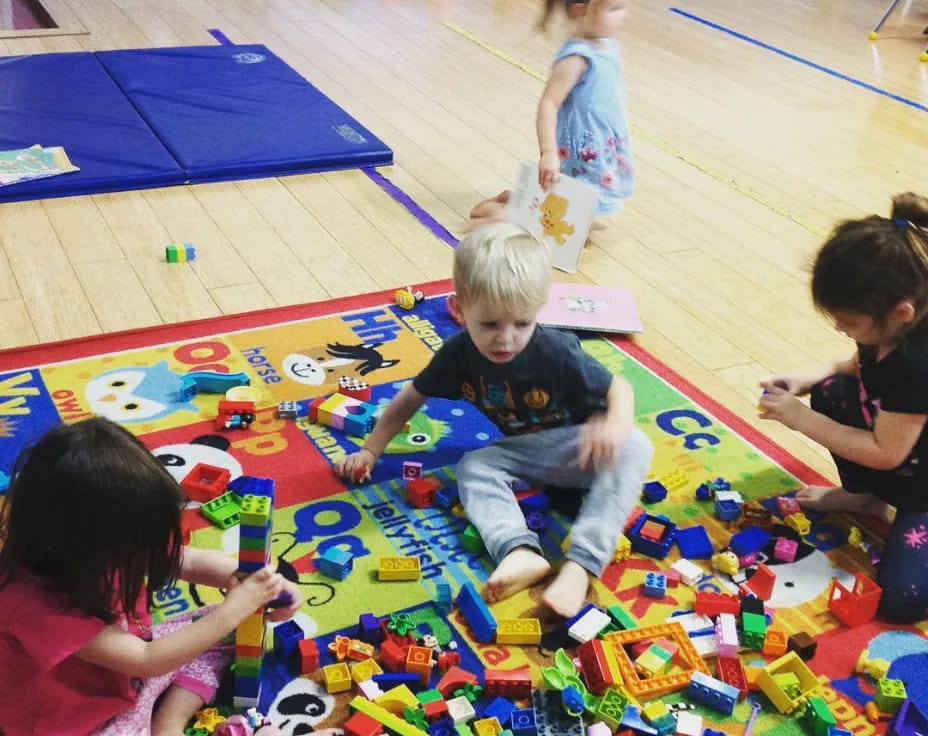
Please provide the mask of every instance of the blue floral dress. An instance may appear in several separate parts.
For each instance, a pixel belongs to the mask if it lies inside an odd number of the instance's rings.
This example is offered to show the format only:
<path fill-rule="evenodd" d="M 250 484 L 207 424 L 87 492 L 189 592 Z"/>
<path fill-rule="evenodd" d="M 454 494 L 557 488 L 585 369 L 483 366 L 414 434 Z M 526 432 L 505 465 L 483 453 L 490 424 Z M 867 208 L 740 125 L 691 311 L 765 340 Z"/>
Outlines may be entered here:
<path fill-rule="evenodd" d="M 566 98 L 558 113 L 556 135 L 562 173 L 590 184 L 601 193 L 596 215 L 608 215 L 620 209 L 623 201 L 631 195 L 633 188 L 633 166 L 630 145 L 625 86 L 618 42 L 613 39 L 601 39 L 595 42 L 572 40 L 563 45 L 555 57 L 555 64 L 568 56 L 579 56 L 588 61 L 588 68 Z"/>

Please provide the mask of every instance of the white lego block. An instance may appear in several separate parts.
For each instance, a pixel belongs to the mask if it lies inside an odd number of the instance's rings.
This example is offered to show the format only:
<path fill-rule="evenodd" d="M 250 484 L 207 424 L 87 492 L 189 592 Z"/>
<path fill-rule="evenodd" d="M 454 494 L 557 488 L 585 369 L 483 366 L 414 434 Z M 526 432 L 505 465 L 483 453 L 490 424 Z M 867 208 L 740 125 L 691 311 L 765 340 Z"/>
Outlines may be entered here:
<path fill-rule="evenodd" d="M 715 497 L 716 501 L 723 501 L 728 500 L 733 501 L 742 506 L 744 502 L 743 498 L 739 492 L 732 490 L 716 492 Z"/>
<path fill-rule="evenodd" d="M 695 632 L 706 632 L 711 635 L 714 635 L 714 622 L 707 616 L 694 613 L 688 613 L 669 617 L 665 620 L 669 623 L 679 623 L 684 629 L 687 634 L 691 635 Z"/>
<path fill-rule="evenodd" d="M 704 658 L 718 655 L 718 644 L 714 635 L 702 635 L 690 637 L 691 643 L 699 655 Z"/>
<path fill-rule="evenodd" d="M 687 712 L 680 712 L 676 714 L 677 725 L 676 736 L 700 736 L 703 732 L 703 717 Z"/>
<path fill-rule="evenodd" d="M 680 574 L 682 582 L 688 586 L 692 587 L 696 585 L 706 574 L 699 566 L 686 559 L 681 559 L 673 563 L 671 568 Z"/>
<path fill-rule="evenodd" d="M 613 732 L 604 722 L 599 721 L 590 725 L 587 730 L 587 736 L 612 736 Z"/>
<path fill-rule="evenodd" d="M 572 625 L 568 628 L 568 635 L 573 639 L 581 643 L 584 643 L 596 637 L 611 621 L 609 615 L 598 609 L 591 609 Z"/>
<path fill-rule="evenodd" d="M 372 701 L 384 694 L 384 693 L 380 686 L 372 680 L 368 679 L 358 683 L 357 688 L 360 694 L 368 700 Z"/>
<path fill-rule="evenodd" d="M 459 696 L 446 701 L 449 716 L 455 725 L 468 722 L 476 717 L 476 713 L 470 701 L 464 696 Z"/>

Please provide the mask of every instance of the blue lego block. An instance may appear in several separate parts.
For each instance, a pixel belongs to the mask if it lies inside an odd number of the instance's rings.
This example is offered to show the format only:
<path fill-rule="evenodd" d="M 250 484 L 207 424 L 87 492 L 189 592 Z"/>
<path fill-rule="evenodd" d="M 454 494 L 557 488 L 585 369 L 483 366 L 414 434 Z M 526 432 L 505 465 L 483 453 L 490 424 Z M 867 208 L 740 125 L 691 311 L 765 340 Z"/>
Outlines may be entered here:
<path fill-rule="evenodd" d="M 501 726 L 505 726 L 509 721 L 511 716 L 516 709 L 515 705 L 504 697 L 498 696 L 482 708 L 482 718 L 496 718 L 499 722 Z"/>
<path fill-rule="evenodd" d="M 852 732 L 848 730 L 842 728 L 836 727 L 830 727 L 828 731 L 826 736 L 854 736 Z M 903 736 L 900 733 L 899 736 Z"/>
<path fill-rule="evenodd" d="M 620 726 L 623 729 L 630 729 L 639 736 L 657 736 L 658 731 L 650 726 L 641 718 L 639 709 L 633 705 L 627 705 L 624 710 Z"/>
<path fill-rule="evenodd" d="M 524 515 L 534 512 L 545 514 L 549 511 L 549 497 L 544 493 L 539 491 L 519 499 L 518 503 Z"/>
<path fill-rule="evenodd" d="M 377 674 L 373 675 L 371 679 L 380 686 L 385 691 L 391 688 L 404 684 L 410 686 L 415 686 L 418 690 L 420 681 L 418 674 L 405 672 L 395 673 L 385 672 L 387 673 Z"/>
<path fill-rule="evenodd" d="M 431 736 L 456 736 L 456 733 L 453 721 L 449 718 L 443 718 L 427 726 L 427 733 Z"/>
<path fill-rule="evenodd" d="M 261 682 L 260 678 L 245 677 L 237 675 L 234 678 L 233 695 L 239 697 L 257 697 L 261 689 Z"/>
<path fill-rule="evenodd" d="M 677 529 L 676 537 L 676 541 L 682 557 L 686 559 L 710 559 L 714 551 L 711 541 L 704 527 L 700 525 Z"/>
<path fill-rule="evenodd" d="M 231 388 L 239 386 L 246 386 L 250 384 L 250 379 L 245 372 L 231 373 L 227 374 L 210 371 L 195 371 L 185 374 L 185 378 L 193 381 L 198 391 L 204 393 L 219 393 L 224 394 Z"/>
<path fill-rule="evenodd" d="M 242 498 L 246 495 L 263 496 L 269 497 L 273 500 L 275 493 L 275 481 L 272 479 L 261 478 L 243 475 L 230 481 L 227 485 L 227 489 L 232 491 L 237 495 Z"/>
<path fill-rule="evenodd" d="M 666 595 L 667 581 L 666 575 L 652 572 L 648 572 L 645 576 L 645 580 L 643 588 L 643 593 L 649 597 L 658 598 L 662 598 Z"/>
<path fill-rule="evenodd" d="M 439 613 L 446 615 L 450 612 L 453 598 L 450 584 L 444 582 L 436 583 L 436 589 L 435 606 Z"/>
<path fill-rule="evenodd" d="M 353 566 L 353 554 L 334 546 L 327 549 L 324 554 L 315 560 L 315 565 L 317 570 L 328 577 L 338 580 L 343 580 L 352 572 Z"/>
<path fill-rule="evenodd" d="M 456 486 L 452 485 L 445 485 L 436 492 L 433 498 L 435 503 L 446 510 L 450 510 L 459 500 L 459 492 Z"/>
<path fill-rule="evenodd" d="M 538 736 L 535 713 L 534 707 L 525 708 L 514 710 L 511 715 L 511 729 L 514 736 Z"/>
<path fill-rule="evenodd" d="M 10 477 L 4 472 L 0 470 L 0 495 L 4 494 L 8 490 L 10 483 Z"/>
<path fill-rule="evenodd" d="M 751 526 L 733 535 L 730 540 L 729 547 L 736 555 L 740 557 L 759 552 L 770 542 L 770 534 L 758 526 Z"/>
<path fill-rule="evenodd" d="M 240 524 L 239 528 L 240 532 L 240 538 L 255 539 L 260 540 L 267 539 L 270 535 L 270 522 L 266 525 L 262 525 L 260 526 L 248 524 Z"/>
<path fill-rule="evenodd" d="M 666 498 L 668 494 L 667 490 L 659 480 L 645 482 L 642 492 L 642 498 L 647 503 L 656 503 Z"/>
<path fill-rule="evenodd" d="M 598 607 L 591 603 L 586 603 L 577 614 L 572 617 L 566 619 L 563 626 L 568 629 L 585 616 L 589 612 L 594 609 L 599 610 Z"/>
<path fill-rule="evenodd" d="M 911 699 L 906 699 L 901 704 L 893 719 L 890 721 L 887 732 L 890 736 L 922 736 L 928 733 L 928 719 Z"/>
<path fill-rule="evenodd" d="M 712 483 L 718 491 L 726 491 L 731 490 L 732 486 L 730 482 L 721 477 L 717 477 Z"/>
<path fill-rule="evenodd" d="M 457 598 L 457 604 L 463 616 L 470 626 L 477 640 L 483 643 L 488 643 L 494 641 L 497 625 L 495 618 L 471 582 L 467 581 L 463 584 Z"/>
<path fill-rule="evenodd" d="M 715 511 L 716 515 L 720 520 L 729 521 L 736 519 L 740 516 L 740 508 L 739 504 L 732 500 L 715 500 Z"/>
<path fill-rule="evenodd" d="M 525 515 L 525 520 L 527 528 L 539 534 L 545 531 L 549 526 L 548 517 L 544 514 L 539 512 L 533 511 Z"/>
<path fill-rule="evenodd" d="M 382 632 L 378 618 L 371 613 L 364 613 L 359 616 L 358 637 L 359 639 L 374 646 L 378 646 L 381 642 L 382 638 Z"/>
<path fill-rule="evenodd" d="M 677 532 L 676 525 L 662 516 L 654 516 L 643 513 L 636 521 L 628 535 L 633 550 L 656 559 L 662 559 L 666 557 L 675 540 Z M 664 527 L 665 531 L 660 541 L 655 542 L 640 536 L 640 531 L 647 521 L 657 522 Z"/>
<path fill-rule="evenodd" d="M 266 567 L 266 563 L 260 562 L 240 561 L 238 563 L 237 572 L 249 574 L 262 570 Z"/>
<path fill-rule="evenodd" d="M 710 500 L 714 498 L 715 488 L 711 482 L 706 482 L 697 487 L 695 494 L 695 498 L 698 500 L 705 501 Z"/>
<path fill-rule="evenodd" d="M 288 659 L 297 648 L 298 644 L 305 636 L 303 629 L 294 620 L 287 620 L 274 627 L 274 646 L 275 650 L 281 659 Z"/>
<path fill-rule="evenodd" d="M 712 729 L 706 728 L 703 732 L 702 736 L 728 736 L 723 732 Z"/>
<path fill-rule="evenodd" d="M 688 696 L 691 700 L 728 715 L 732 714 L 736 702 L 739 696 L 739 691 L 734 687 L 713 677 L 700 672 L 693 672 L 688 690 Z"/>

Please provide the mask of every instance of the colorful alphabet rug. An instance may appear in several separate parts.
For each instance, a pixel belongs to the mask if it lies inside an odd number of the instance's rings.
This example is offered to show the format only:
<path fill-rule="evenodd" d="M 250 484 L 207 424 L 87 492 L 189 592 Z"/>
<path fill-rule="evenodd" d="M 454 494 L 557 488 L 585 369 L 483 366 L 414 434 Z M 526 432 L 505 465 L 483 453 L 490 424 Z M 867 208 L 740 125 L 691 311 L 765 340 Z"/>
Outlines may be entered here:
<path fill-rule="evenodd" d="M 408 613 L 420 634 L 430 632 L 443 647 L 454 640 L 463 666 L 481 677 L 484 669 L 515 669 L 529 664 L 536 687 L 541 687 L 540 667 L 551 665 L 556 648 L 570 645 L 563 624 L 546 616 L 538 605 L 540 590 L 527 591 L 491 608 L 497 619 L 540 617 L 544 632 L 540 646 L 478 644 L 457 609 L 445 618 L 433 604 L 438 583 L 449 583 L 455 592 L 468 580 L 479 588 L 492 569 L 488 557 L 465 550 L 461 538 L 467 520 L 438 506 L 420 510 L 407 504 L 401 475 L 403 461 L 416 461 L 448 487 L 455 484 L 455 464 L 463 452 L 493 441 L 498 431 L 470 403 L 430 400 L 387 449 L 367 485 L 346 486 L 332 473 L 332 464 L 359 447 L 362 439 L 307 421 L 278 418 L 279 401 L 304 401 L 337 391 L 339 379 L 346 376 L 373 384 L 373 403 L 385 403 L 424 366 L 456 327 L 445 309 L 445 282 L 422 286 L 428 298 L 408 312 L 395 305 L 391 294 L 379 294 L 8 351 L 0 354 L 0 470 L 9 473 L 18 450 L 49 427 L 98 413 L 119 422 L 138 435 L 179 481 L 199 462 L 228 469 L 233 479 L 244 474 L 276 481 L 273 552 L 281 570 L 299 585 L 306 602 L 296 619 L 307 636 L 318 639 L 323 665 L 336 661 L 326 647 L 337 634 L 356 636 L 359 615 Z M 584 338 L 583 349 L 636 388 L 636 424 L 655 442 L 654 476 L 674 478 L 668 497 L 646 508 L 682 526 L 704 525 L 716 549 L 722 549 L 738 527 L 717 518 L 711 501 L 697 501 L 693 491 L 705 480 L 723 477 L 748 501 L 756 500 L 775 510 L 775 498 L 820 478 L 628 339 Z M 771 599 L 774 625 L 788 634 L 808 632 L 819 644 L 810 666 L 822 682 L 821 693 L 838 722 L 858 736 L 884 731 L 885 724 L 870 725 L 861 710 L 876 688 L 873 679 L 853 671 L 861 649 L 890 663 L 889 677 L 903 680 L 911 697 L 928 713 L 928 642 L 925 625 L 895 628 L 874 622 L 848 630 L 826 610 L 832 579 L 850 584 L 858 571 L 874 576 L 867 554 L 847 544 L 850 518 L 809 514 L 811 529 L 805 536 L 779 522 L 759 557 L 777 575 Z M 301 677 L 297 661 L 269 648 L 264 658 L 262 708 L 289 736 L 344 722 L 351 693 L 327 694 L 319 671 Z M 591 600 L 604 608 L 618 603 L 642 626 L 657 624 L 692 606 L 693 590 L 681 584 L 659 599 L 640 594 L 645 573 L 665 569 L 680 556 L 676 548 L 662 561 L 636 554 L 609 567 L 591 591 Z M 178 391 L 185 373 L 203 371 L 246 372 L 261 396 L 256 421 L 247 429 L 215 430 L 218 395 L 201 393 L 183 401 Z M 762 704 L 753 734 L 801 734 L 805 727 L 794 717 L 780 715 L 761 693 L 751 693 L 728 717 L 700 707 L 707 725 L 727 734 L 742 734 L 754 700 Z M 237 552 L 238 528 L 215 529 L 192 503 L 185 513 L 192 544 Z M 157 615 L 167 618 L 219 599 L 221 593 L 184 583 L 159 595 Z M 422 575 L 418 581 L 379 582 L 376 573 L 381 557 L 418 556 Z M 354 571 L 340 583 L 316 572 L 315 560 L 333 546 L 354 554 Z M 557 561 L 570 518 L 555 511 L 543 539 L 548 556 Z M 736 591 L 733 581 L 699 561 L 707 575 L 698 589 L 719 592 Z M 785 538 L 799 543 L 795 562 L 774 559 L 774 543 Z M 741 652 L 744 664 L 764 663 L 759 653 Z M 875 540 L 880 531 L 864 528 L 865 538 Z"/>

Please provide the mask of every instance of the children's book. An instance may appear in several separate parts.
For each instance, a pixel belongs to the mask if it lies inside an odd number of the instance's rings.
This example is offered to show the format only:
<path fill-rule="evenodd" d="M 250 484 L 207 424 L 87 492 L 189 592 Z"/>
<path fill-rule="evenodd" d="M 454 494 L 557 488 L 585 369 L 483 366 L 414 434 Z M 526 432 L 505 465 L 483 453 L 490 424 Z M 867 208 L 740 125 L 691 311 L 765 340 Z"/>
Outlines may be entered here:
<path fill-rule="evenodd" d="M 552 282 L 550 292 L 549 301 L 536 317 L 539 323 L 552 327 L 618 333 L 642 333 L 643 326 L 631 292 L 627 289 L 579 283 L 568 283 Z"/>
<path fill-rule="evenodd" d="M 79 171 L 79 168 L 73 165 L 62 147 L 44 147 L 36 145 L 29 148 L 12 150 L 0 151 L 0 186 L 4 186 Z"/>
<path fill-rule="evenodd" d="M 561 174 L 555 184 L 546 192 L 539 186 L 537 165 L 522 161 L 518 174 L 516 184 L 511 193 L 506 213 L 506 220 L 527 229 L 550 247 L 552 265 L 557 269 L 571 273 L 576 272 L 579 259 L 597 208 L 599 196 L 595 188 L 578 180 Z"/>

